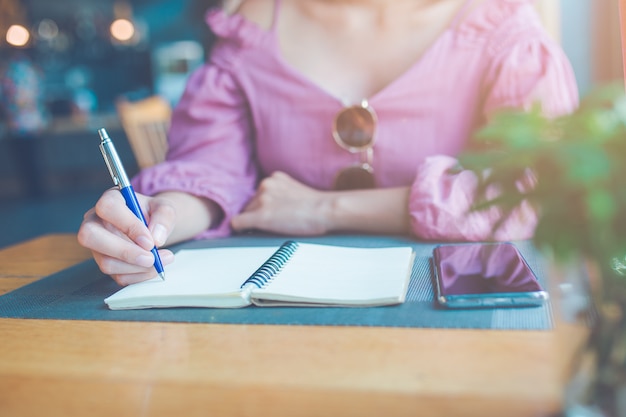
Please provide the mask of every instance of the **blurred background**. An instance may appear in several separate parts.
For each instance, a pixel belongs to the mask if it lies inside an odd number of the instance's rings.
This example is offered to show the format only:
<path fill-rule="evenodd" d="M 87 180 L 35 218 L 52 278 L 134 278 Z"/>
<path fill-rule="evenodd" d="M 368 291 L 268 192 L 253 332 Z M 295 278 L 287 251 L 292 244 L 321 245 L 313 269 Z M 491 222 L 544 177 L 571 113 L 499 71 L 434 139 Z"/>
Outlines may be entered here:
<path fill-rule="evenodd" d="M 45 233 L 77 231 L 83 214 L 112 183 L 98 149 L 97 129 L 104 126 L 113 138 L 130 176 L 137 172 L 138 166 L 116 110 L 118 100 L 134 101 L 157 94 L 174 106 L 179 98 L 188 74 L 204 61 L 212 39 L 202 20 L 208 1 L 189 0 L 0 0 L 0 107 L 4 109 L 0 116 L 0 247 L 19 242 Z M 596 85 L 623 79 L 617 0 L 537 0 L 548 29 L 562 45 L 573 65 L 582 96 Z"/>

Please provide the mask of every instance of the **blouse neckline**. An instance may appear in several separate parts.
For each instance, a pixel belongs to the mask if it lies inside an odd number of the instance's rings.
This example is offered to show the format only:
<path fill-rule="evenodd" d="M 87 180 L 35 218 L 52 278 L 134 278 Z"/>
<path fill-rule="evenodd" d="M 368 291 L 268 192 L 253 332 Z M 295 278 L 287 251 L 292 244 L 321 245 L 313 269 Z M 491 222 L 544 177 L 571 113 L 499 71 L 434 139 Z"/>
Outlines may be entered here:
<path fill-rule="evenodd" d="M 484 33 L 488 33 L 495 26 L 501 24 L 503 18 L 511 13 L 511 8 L 516 8 L 523 4 L 527 4 L 532 0 L 487 0 L 474 9 L 463 15 L 474 0 L 467 0 L 445 29 L 407 69 L 369 97 L 362 97 L 371 103 L 375 103 L 381 97 L 392 93 L 406 79 L 414 79 L 413 74 L 424 67 L 435 51 L 446 45 L 452 44 L 457 38 L 474 39 Z M 206 17 L 207 23 L 218 37 L 234 41 L 243 47 L 265 44 L 268 50 L 283 70 L 289 75 L 342 105 L 354 103 L 347 103 L 335 94 L 317 83 L 286 60 L 281 52 L 277 31 L 276 16 L 276 10 L 271 27 L 266 29 L 238 14 L 229 14 L 220 8 L 208 10 Z M 281 3 L 277 1 L 277 8 Z"/>

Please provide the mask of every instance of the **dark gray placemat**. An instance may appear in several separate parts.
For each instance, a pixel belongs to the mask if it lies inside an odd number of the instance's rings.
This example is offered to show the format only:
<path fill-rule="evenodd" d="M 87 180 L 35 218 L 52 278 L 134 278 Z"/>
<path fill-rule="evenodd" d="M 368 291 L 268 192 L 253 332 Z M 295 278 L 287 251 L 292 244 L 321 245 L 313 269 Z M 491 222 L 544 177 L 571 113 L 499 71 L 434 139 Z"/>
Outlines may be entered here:
<path fill-rule="evenodd" d="M 183 322 L 246 324 L 271 324 L 406 327 L 548 330 L 553 326 L 551 307 L 549 302 L 540 307 L 514 308 L 493 308 L 469 310 L 447 310 L 438 308 L 435 303 L 432 282 L 432 269 L 430 260 L 435 243 L 424 243 L 401 237 L 338 235 L 295 239 L 305 242 L 350 246 L 375 247 L 410 245 L 416 250 L 416 256 L 406 300 L 402 305 L 383 307 L 353 308 L 287 307 L 250 307 L 235 309 L 181 308 L 112 311 L 107 308 L 102 300 L 120 289 L 111 278 L 101 273 L 93 260 L 86 261 L 4 295 L 0 297 L 0 317 L 15 318 L 84 320 Z M 177 246 L 172 249 L 228 246 L 276 246 L 285 241 L 285 237 L 246 235 L 221 239 L 189 242 Z M 515 242 L 544 288 L 548 288 L 541 258 L 529 242 Z"/>

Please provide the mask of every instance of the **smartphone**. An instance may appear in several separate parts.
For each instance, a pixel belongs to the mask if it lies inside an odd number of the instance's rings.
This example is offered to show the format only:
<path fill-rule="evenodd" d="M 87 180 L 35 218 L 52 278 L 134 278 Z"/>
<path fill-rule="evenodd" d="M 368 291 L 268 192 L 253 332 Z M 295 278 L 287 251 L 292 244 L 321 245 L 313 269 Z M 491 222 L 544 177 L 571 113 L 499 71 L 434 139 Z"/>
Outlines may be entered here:
<path fill-rule="evenodd" d="M 519 251 L 511 242 L 501 243 L 478 243 L 439 245 L 433 251 L 433 259 L 436 298 L 439 305 L 449 308 L 506 307 L 540 306 L 548 299 L 548 293 L 543 290 L 537 278 Z"/>

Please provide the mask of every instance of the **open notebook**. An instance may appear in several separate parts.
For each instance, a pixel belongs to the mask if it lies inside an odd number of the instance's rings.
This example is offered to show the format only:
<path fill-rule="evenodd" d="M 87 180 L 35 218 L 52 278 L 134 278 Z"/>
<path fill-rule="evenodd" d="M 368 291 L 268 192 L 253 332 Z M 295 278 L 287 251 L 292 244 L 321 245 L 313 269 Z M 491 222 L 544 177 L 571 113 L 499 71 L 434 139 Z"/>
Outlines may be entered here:
<path fill-rule="evenodd" d="M 176 255 L 176 261 L 166 269 L 166 281 L 159 278 L 127 286 L 104 300 L 110 309 L 135 309 L 165 307 L 208 307 L 231 308 L 248 306 L 252 304 L 260 306 L 292 305 L 313 306 L 374 306 L 404 303 L 415 254 L 412 247 L 363 248 L 325 245 L 288 241 L 279 247 L 234 247 L 180 250 Z"/>

